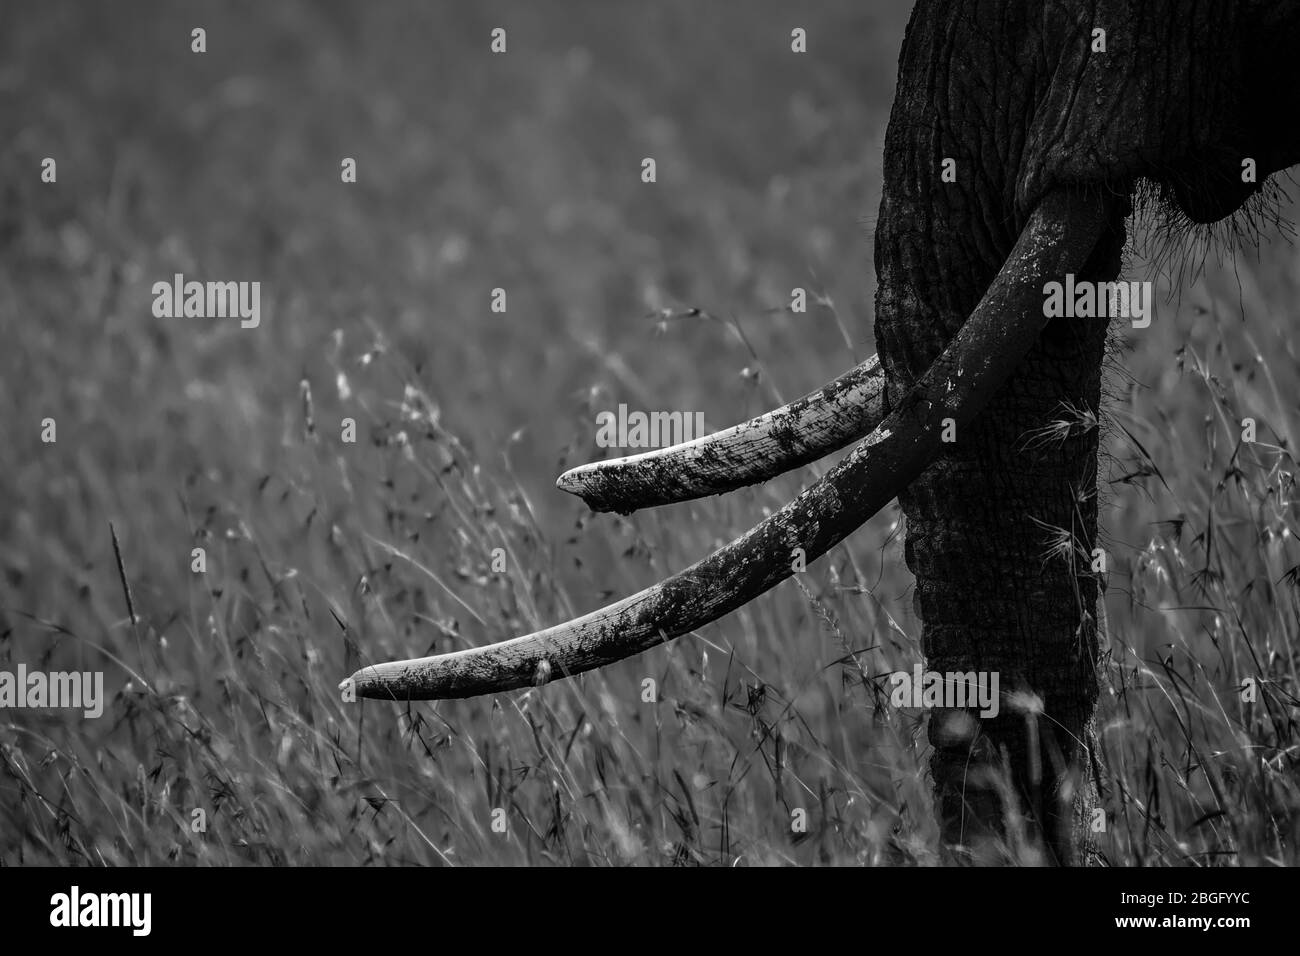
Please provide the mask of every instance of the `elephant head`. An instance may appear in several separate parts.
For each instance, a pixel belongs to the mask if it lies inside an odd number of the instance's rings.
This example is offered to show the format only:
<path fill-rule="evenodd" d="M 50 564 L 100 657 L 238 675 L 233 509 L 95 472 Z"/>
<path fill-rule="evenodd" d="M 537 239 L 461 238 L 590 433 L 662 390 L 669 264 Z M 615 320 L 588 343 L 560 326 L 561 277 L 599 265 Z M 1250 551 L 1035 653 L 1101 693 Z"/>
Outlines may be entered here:
<path fill-rule="evenodd" d="M 1086 771 L 1097 690 L 1096 578 L 1083 560 L 1096 539 L 1097 417 L 1107 318 L 1047 319 L 1043 286 L 1066 275 L 1101 282 L 1117 276 L 1134 192 L 1143 188 L 1196 223 L 1214 222 L 1244 207 L 1271 174 L 1300 161 L 1300 133 L 1278 120 L 1299 115 L 1300 88 L 1284 79 L 1300 46 L 1300 7 L 1254 0 L 918 0 L 907 30 L 885 146 L 884 186 L 875 240 L 877 357 L 801 400 L 733 428 L 671 448 L 573 469 L 557 482 L 598 510 L 620 512 L 715 494 L 767 479 L 861 439 L 854 452 L 790 503 L 731 544 L 661 583 L 575 620 L 502 643 L 432 657 L 364 667 L 343 683 L 362 696 L 397 700 L 455 698 L 510 690 L 588 671 L 693 630 L 739 607 L 789 576 L 796 548 L 812 561 L 897 497 L 908 519 L 906 558 L 914 574 L 923 647 L 932 670 L 996 672 L 1010 705 L 985 720 L 963 710 L 935 711 L 929 724 L 936 800 L 946 845 L 970 845 L 1000 833 L 1012 799 L 1057 862 L 1080 860 L 1082 816 L 1094 797 Z M 1025 441 L 1066 410 L 1079 417 L 1052 442 Z"/>

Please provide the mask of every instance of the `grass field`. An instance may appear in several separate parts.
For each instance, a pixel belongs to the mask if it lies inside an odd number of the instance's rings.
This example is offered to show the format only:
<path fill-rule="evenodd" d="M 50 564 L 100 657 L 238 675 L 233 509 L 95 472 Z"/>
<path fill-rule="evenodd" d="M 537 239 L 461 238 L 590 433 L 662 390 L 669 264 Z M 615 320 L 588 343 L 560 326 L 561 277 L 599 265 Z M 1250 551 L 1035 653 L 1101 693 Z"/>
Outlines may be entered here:
<path fill-rule="evenodd" d="M 0 667 L 103 670 L 109 699 L 101 719 L 60 711 L 0 711 L 0 864 L 923 864 L 936 862 L 923 718 L 879 705 L 883 675 L 920 660 L 896 505 L 796 579 L 703 631 L 586 677 L 495 698 L 432 704 L 343 704 L 336 684 L 361 664 L 488 643 L 587 611 L 689 564 L 793 496 L 824 464 L 741 493 L 619 518 L 594 514 L 552 486 L 563 468 L 608 454 L 594 445 L 595 413 L 618 405 L 702 411 L 711 427 L 730 424 L 818 386 L 873 351 L 871 247 L 884 131 L 908 3 L 819 2 L 793 14 L 779 2 L 504 4 L 297 3 L 16 4 L 0 37 L 0 371 Z M 1162 294 L 1150 329 L 1120 329 L 1105 416 L 1106 672 L 1099 721 L 1107 828 L 1098 845 L 1114 865 L 1296 864 L 1300 834 L 1296 442 L 1300 439 L 1297 247 L 1275 234 L 1259 248 L 1190 250 L 1157 273 L 1136 247 L 1126 277 L 1159 279 Z M 154 318 L 150 287 L 174 275 L 262 282 L 262 321 Z M 795 285 L 822 297 L 805 315 L 786 310 Z M 115 528 L 137 621 L 130 619 L 109 527 Z M 791 27 L 808 30 L 809 53 L 790 53 Z M 508 29 L 507 54 L 487 52 L 495 26 Z M 341 158 L 357 159 L 358 183 L 340 183 Z M 207 53 L 190 52 L 192 27 L 207 29 Z M 42 158 L 57 159 L 57 183 L 41 183 Z M 644 156 L 657 159 L 657 183 L 640 181 Z M 492 289 L 507 289 L 507 312 L 489 310 Z M 340 441 L 343 418 L 356 419 L 358 442 Z M 1256 443 L 1239 442 L 1245 417 L 1257 421 Z M 191 572 L 193 548 L 206 550 L 207 573 Z M 1246 678 L 1260 682 L 1257 701 L 1241 700 Z"/>

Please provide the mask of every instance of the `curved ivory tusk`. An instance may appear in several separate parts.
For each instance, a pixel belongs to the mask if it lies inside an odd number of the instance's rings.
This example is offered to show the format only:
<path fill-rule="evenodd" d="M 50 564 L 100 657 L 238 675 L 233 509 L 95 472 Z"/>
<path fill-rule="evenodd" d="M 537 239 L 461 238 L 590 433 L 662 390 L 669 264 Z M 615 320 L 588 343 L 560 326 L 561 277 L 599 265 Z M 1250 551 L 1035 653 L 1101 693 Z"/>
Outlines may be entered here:
<path fill-rule="evenodd" d="M 1081 270 L 1098 240 L 1110 209 L 1101 195 L 1058 190 L 1045 197 L 1028 221 L 1008 259 L 969 319 L 947 348 L 881 424 L 852 453 L 798 497 L 743 536 L 685 570 L 645 590 L 569 622 L 505 642 L 432 657 L 363 667 L 339 686 L 366 697 L 402 700 L 460 698 L 511 690 L 576 674 L 625 658 L 712 621 L 755 598 L 792 574 L 792 551 L 802 547 L 809 562 L 823 554 L 878 511 L 921 472 L 939 449 L 943 418 L 966 424 L 977 415 L 1034 343 L 1044 324 L 1043 279 Z"/>
<path fill-rule="evenodd" d="M 627 514 L 639 509 L 719 494 L 763 481 L 831 454 L 874 430 L 883 418 L 884 375 L 876 355 L 833 381 L 798 400 L 733 427 L 683 443 L 640 454 L 583 465 L 564 472 L 556 482 L 558 488 L 582 498 L 595 511 Z"/>

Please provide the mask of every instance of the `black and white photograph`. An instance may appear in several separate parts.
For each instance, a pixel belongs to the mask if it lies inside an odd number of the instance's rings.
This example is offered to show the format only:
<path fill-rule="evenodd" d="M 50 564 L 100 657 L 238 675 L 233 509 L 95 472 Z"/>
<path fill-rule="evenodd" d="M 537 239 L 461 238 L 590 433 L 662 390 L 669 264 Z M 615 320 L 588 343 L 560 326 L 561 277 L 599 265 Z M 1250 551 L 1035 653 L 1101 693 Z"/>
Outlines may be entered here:
<path fill-rule="evenodd" d="M 363 911 L 391 871 L 442 896 L 446 869 L 885 869 L 908 876 L 899 911 L 932 920 L 943 885 L 1034 901 L 1084 892 L 1086 928 L 1108 938 L 1166 929 L 1234 940 L 1286 917 L 1254 883 L 1300 863 L 1300 255 L 1295 228 L 1300 136 L 1300 5 L 1282 0 L 327 0 L 7 0 L 0 21 L 0 869 L 36 896 L 5 916 L 44 932 L 161 938 L 190 879 L 261 906 L 272 892 Z M 624 894 L 621 876 L 580 891 Z"/>

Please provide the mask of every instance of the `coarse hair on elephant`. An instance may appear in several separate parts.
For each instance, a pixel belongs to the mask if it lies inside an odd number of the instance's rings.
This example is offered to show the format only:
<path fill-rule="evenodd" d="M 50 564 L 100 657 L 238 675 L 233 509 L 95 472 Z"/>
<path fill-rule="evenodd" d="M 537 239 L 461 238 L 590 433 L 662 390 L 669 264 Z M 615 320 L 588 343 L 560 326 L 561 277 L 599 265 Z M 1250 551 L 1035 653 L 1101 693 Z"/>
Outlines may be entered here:
<path fill-rule="evenodd" d="M 1300 57 L 1300 4 L 1247 0 L 917 0 L 903 42 L 884 151 L 884 182 L 875 238 L 877 356 L 803 399 L 735 427 L 663 450 L 575 468 L 557 482 L 597 510 L 622 512 L 719 493 L 758 482 L 860 440 L 851 454 L 782 509 L 737 540 L 659 584 L 585 616 L 515 640 L 439 656 L 364 667 L 341 685 L 360 696 L 401 700 L 465 697 L 524 687 L 599 667 L 695 629 L 741 606 L 791 575 L 794 550 L 818 558 L 897 496 L 907 520 L 906 549 L 929 669 L 999 674 L 1002 706 L 991 716 L 970 708 L 934 709 L 928 727 L 937 814 L 950 859 L 993 860 L 1010 816 L 1022 820 L 1046 861 L 1067 864 L 1089 861 L 1088 819 L 1096 798 L 1090 737 L 1098 691 L 1098 578 L 1089 561 L 1097 539 L 1097 429 L 1107 317 L 1047 317 L 1044 286 L 1052 281 L 1105 282 L 1116 279 L 1136 198 L 1159 207 L 1191 228 L 1237 216 L 1253 223 L 1278 188 L 1268 177 L 1300 161 L 1300 86 L 1289 74 Z M 1049 441 L 1026 441 L 1062 419 Z"/>

